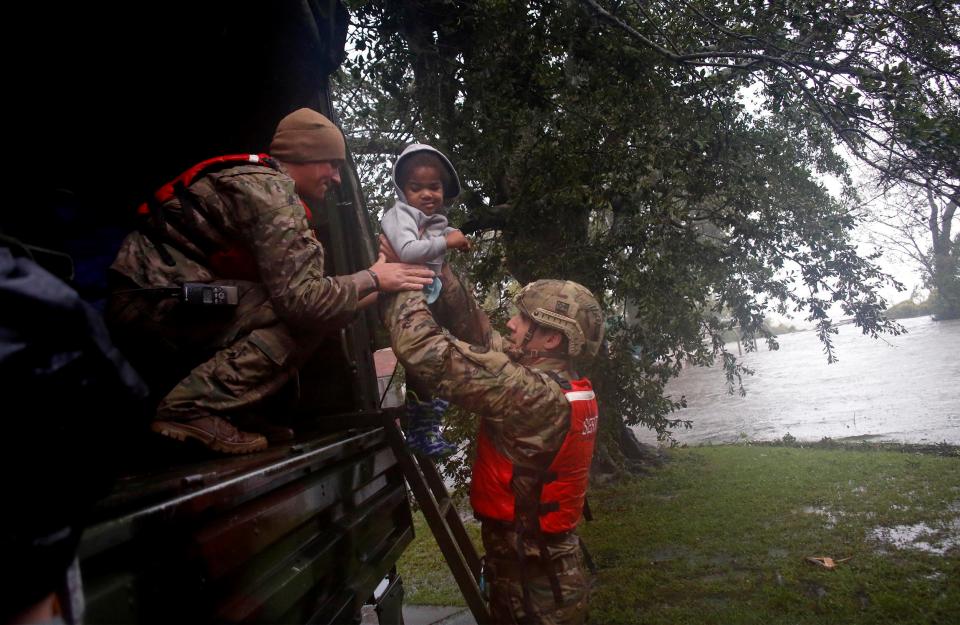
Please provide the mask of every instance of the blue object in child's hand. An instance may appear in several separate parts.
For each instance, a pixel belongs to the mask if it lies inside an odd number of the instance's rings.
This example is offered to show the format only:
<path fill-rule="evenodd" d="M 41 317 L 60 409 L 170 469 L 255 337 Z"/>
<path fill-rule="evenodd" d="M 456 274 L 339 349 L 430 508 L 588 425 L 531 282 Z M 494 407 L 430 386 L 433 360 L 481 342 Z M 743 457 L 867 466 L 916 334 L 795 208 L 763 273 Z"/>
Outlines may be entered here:
<path fill-rule="evenodd" d="M 438 299 L 442 288 L 442 283 L 439 277 L 435 276 L 432 283 L 424 287 L 423 291 L 425 295 L 427 304 L 432 304 Z"/>

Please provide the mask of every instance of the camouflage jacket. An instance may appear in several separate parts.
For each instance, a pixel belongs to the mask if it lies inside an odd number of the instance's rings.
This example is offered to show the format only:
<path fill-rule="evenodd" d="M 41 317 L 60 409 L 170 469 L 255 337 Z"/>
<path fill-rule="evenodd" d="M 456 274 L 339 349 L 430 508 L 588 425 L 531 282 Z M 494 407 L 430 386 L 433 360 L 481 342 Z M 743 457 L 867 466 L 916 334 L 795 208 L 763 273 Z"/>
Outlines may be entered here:
<path fill-rule="evenodd" d="M 541 359 L 534 367 L 518 363 L 504 351 L 503 339 L 494 331 L 489 346 L 470 345 L 449 335 L 435 321 L 420 292 L 409 292 L 383 299 L 384 321 L 390 333 L 393 349 L 401 363 L 436 394 L 480 416 L 493 443 L 500 452 L 516 465 L 533 469 L 547 469 L 561 446 L 569 428 L 570 406 L 558 382 L 546 372 L 551 371 L 566 379 L 571 377 L 563 360 Z"/>
<path fill-rule="evenodd" d="M 307 328 L 319 321 L 348 316 L 356 311 L 358 296 L 356 282 L 351 276 L 329 277 L 324 275 L 324 251 L 307 222 L 304 207 L 295 192 L 293 180 L 282 172 L 264 165 L 244 164 L 209 173 L 196 180 L 187 190 L 191 207 L 185 207 L 177 197 L 163 203 L 161 222 L 152 217 L 149 228 L 131 233 L 124 241 L 111 268 L 142 288 L 175 286 L 187 282 L 229 281 L 230 276 L 219 275 L 209 260 L 216 254 L 237 254 L 253 261 L 257 280 L 265 286 L 280 318 L 291 327 Z M 165 260 L 156 247 L 162 243 L 169 257 Z"/>

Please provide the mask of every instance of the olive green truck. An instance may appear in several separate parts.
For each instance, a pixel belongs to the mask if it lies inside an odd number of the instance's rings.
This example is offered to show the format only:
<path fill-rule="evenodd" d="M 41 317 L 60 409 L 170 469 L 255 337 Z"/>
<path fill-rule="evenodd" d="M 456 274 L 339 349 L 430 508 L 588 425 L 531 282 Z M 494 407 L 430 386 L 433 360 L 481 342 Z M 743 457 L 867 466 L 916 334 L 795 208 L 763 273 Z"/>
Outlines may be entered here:
<path fill-rule="evenodd" d="M 383 429 L 373 359 L 375 321 L 367 312 L 341 332 L 332 333 L 299 378 L 303 409 L 291 421 L 296 439 L 250 456 L 221 457 L 145 434 L 142 440 L 130 440 L 131 453 L 111 494 L 98 505 L 80 546 L 81 598 L 85 623 L 182 622 L 353 623 L 378 586 L 381 622 L 399 622 L 402 588 L 394 564 L 414 534 L 404 479 Z M 31 29 L 27 40 L 40 49 L 26 78 L 24 124 L 42 124 L 43 147 L 29 147 L 25 159 L 49 159 L 23 182 L 44 191 L 64 190 L 101 220 L 121 228 L 148 193 L 195 163 L 217 155 L 265 151 L 277 121 L 288 112 L 307 105 L 336 120 L 326 81 L 343 59 L 348 15 L 335 0 L 222 1 L 173 2 L 83 3 L 22 9 L 32 15 L 9 21 Z M 347 166 L 340 190 L 312 212 L 331 274 L 353 273 L 373 263 L 373 237 L 355 173 Z"/>

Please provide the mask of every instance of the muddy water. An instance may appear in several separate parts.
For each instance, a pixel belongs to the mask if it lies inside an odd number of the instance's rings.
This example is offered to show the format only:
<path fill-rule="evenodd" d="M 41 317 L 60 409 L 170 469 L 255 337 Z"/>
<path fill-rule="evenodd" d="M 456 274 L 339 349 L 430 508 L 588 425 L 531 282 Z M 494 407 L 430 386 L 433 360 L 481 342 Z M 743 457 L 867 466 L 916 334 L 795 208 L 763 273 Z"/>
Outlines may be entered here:
<path fill-rule="evenodd" d="M 852 325 L 842 326 L 834 341 L 839 362 L 829 365 L 815 332 L 806 331 L 780 336 L 780 351 L 761 350 L 742 356 L 745 364 L 756 371 L 754 376 L 745 377 L 746 397 L 728 394 L 721 367 L 687 369 L 667 386 L 667 394 L 677 398 L 685 396 L 689 407 L 674 414 L 679 418 L 693 420 L 693 429 L 675 431 L 674 439 L 685 443 L 730 442 L 744 439 L 769 440 L 789 434 L 801 441 L 815 441 L 824 437 L 921 443 L 947 442 L 960 445 L 960 321 L 935 322 L 929 317 L 902 320 L 908 334 L 876 340 L 864 336 Z M 655 441 L 654 433 L 639 427 L 636 434 L 647 443 Z M 737 345 L 727 346 L 736 355 Z"/>

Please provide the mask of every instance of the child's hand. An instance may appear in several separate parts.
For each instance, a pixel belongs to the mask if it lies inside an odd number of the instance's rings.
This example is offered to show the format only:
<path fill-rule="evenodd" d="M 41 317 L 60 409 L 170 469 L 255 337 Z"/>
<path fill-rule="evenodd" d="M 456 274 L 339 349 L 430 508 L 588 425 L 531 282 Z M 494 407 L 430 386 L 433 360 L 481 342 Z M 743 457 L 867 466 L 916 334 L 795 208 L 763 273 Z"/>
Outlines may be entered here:
<path fill-rule="evenodd" d="M 448 249 L 456 249 L 469 250 L 471 247 L 471 243 L 461 231 L 457 230 L 454 230 L 446 235 L 446 243 Z"/>

